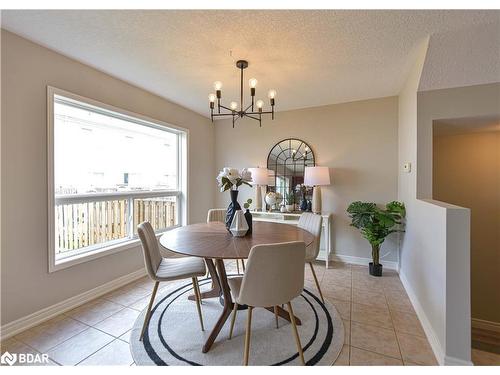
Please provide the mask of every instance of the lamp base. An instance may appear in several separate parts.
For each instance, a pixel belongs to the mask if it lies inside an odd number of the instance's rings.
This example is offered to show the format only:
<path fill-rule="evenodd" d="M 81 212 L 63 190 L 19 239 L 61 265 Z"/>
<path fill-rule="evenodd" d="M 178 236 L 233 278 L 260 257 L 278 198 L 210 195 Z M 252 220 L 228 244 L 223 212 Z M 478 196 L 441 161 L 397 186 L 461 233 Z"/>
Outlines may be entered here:
<path fill-rule="evenodd" d="M 321 197 L 321 191 L 320 186 L 316 186 L 313 188 L 312 205 L 312 212 L 316 214 L 321 214 L 321 204 L 322 206 Z"/>
<path fill-rule="evenodd" d="M 261 187 L 260 185 L 256 185 L 255 199 L 255 203 L 254 206 L 256 211 L 261 211 L 262 209 L 262 198 Z"/>

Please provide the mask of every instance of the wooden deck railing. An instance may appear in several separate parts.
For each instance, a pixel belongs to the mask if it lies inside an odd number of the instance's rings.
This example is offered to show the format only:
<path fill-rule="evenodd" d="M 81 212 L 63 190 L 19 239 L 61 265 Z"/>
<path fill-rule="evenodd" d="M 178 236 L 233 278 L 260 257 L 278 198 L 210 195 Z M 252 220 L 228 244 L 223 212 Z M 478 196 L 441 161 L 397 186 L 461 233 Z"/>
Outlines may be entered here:
<path fill-rule="evenodd" d="M 56 200 L 55 215 L 55 231 L 56 255 L 108 242 L 132 238 L 137 234 L 137 224 L 148 220 L 156 231 L 177 225 L 177 196 L 149 197 L 137 197 L 131 196 L 118 199 L 106 199 L 104 196 L 92 201 L 92 197 L 84 197 L 82 202 L 74 203 L 74 197 L 66 203 L 63 199 Z"/>

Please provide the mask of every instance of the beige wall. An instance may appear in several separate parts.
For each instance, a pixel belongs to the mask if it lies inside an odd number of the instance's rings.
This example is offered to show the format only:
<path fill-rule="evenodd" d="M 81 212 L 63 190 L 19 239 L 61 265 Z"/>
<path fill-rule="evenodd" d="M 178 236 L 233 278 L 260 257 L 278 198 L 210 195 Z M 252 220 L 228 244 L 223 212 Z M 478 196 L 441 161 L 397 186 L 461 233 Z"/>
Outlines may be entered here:
<path fill-rule="evenodd" d="M 190 129 L 189 160 L 189 213 L 191 222 L 204 221 L 208 208 L 213 206 L 215 186 L 207 182 L 214 179 L 214 126 L 204 117 L 152 94 L 3 30 L 1 36 L 1 87 L 2 91 L 1 136 L 1 195 L 2 202 L 1 221 L 2 225 L 1 260 L 1 321 L 2 325 L 144 267 L 140 247 L 134 248 L 53 273 L 48 274 L 47 245 L 46 86 L 50 85 L 118 107 L 185 128 Z"/>
<path fill-rule="evenodd" d="M 220 121 L 215 124 L 216 154 L 216 167 L 211 180 L 215 184 L 216 171 L 226 166 L 239 168 L 257 166 L 266 166 L 269 150 L 280 140 L 291 137 L 303 140 L 310 145 L 315 155 L 317 165 L 330 167 L 333 171 L 331 186 L 322 188 L 323 210 L 334 214 L 332 249 L 338 254 L 367 258 L 370 258 L 370 248 L 359 232 L 349 226 L 350 222 L 345 211 L 349 203 L 356 200 L 371 201 L 378 203 L 384 203 L 397 199 L 398 105 L 397 97 L 385 98 L 282 112 L 277 113 L 275 121 L 265 118 L 261 128 L 254 120 L 238 120 L 234 130 L 230 121 Z M 397 261 L 397 246 L 395 238 L 390 238 L 383 244 L 382 261 Z M 216 205 L 224 208 L 229 203 L 229 193 L 216 192 Z M 241 204 L 247 197 L 253 197 L 253 190 L 242 186 L 239 200 Z"/>
<path fill-rule="evenodd" d="M 471 290 L 472 318 L 500 323 L 500 294 L 496 288 L 500 285 L 500 132 L 486 132 L 436 136 L 433 145 L 433 195 L 435 199 L 466 207 L 471 209 Z"/>

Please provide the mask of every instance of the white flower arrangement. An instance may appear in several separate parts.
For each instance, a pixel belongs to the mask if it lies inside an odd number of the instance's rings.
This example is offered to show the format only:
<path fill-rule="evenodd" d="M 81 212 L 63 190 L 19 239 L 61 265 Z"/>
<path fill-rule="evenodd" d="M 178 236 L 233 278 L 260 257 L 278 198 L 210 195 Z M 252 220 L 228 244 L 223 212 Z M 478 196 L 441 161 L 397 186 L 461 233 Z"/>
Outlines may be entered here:
<path fill-rule="evenodd" d="M 297 184 L 295 188 L 295 191 L 298 192 L 303 193 L 303 194 L 310 190 L 310 187 L 309 187 L 304 184 Z"/>
<path fill-rule="evenodd" d="M 231 189 L 232 190 L 238 190 L 238 187 L 244 184 L 251 186 L 250 182 L 252 182 L 251 172 L 245 168 L 240 171 L 238 169 L 225 167 L 219 173 L 217 177 L 217 181 L 221 192 Z"/>

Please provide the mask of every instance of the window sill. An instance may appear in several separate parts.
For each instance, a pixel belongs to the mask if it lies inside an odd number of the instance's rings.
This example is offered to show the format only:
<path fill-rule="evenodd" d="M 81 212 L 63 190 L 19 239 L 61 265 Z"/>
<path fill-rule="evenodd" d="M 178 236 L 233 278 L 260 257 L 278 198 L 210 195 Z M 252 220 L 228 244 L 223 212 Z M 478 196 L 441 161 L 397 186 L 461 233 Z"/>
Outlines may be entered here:
<path fill-rule="evenodd" d="M 49 263 L 49 273 L 51 273 L 100 258 L 133 248 L 141 246 L 140 239 L 135 238 L 130 240 L 100 248 L 95 250 L 61 259 Z M 156 237 L 159 238 L 164 233 L 170 230 L 180 227 L 180 224 L 169 228 L 161 232 L 156 233 Z"/>

